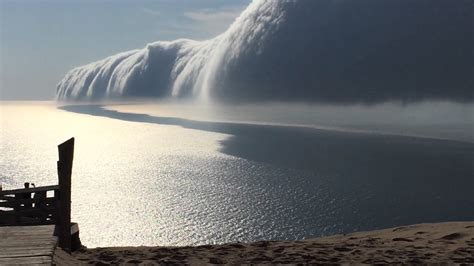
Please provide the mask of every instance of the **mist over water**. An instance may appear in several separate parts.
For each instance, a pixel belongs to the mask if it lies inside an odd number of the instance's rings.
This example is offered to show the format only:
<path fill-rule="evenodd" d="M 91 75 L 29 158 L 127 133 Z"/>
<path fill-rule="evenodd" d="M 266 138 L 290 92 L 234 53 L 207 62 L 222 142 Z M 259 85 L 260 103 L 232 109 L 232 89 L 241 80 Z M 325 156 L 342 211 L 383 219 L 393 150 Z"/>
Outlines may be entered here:
<path fill-rule="evenodd" d="M 283 125 L 365 133 L 371 133 L 414 136 L 456 140 L 474 142 L 474 136 L 472 126 L 474 117 L 474 104 L 461 104 L 450 102 L 438 102 L 428 101 L 410 104 L 405 104 L 394 102 L 372 105 L 356 104 L 348 105 L 272 102 L 253 104 L 206 104 L 190 101 L 170 101 L 162 100 L 150 102 L 144 101 L 111 104 L 102 106 L 108 110 L 120 110 L 132 113 L 143 113 L 160 116 L 175 117 L 178 113 L 180 118 L 203 121 L 231 122 L 270 125 Z"/>

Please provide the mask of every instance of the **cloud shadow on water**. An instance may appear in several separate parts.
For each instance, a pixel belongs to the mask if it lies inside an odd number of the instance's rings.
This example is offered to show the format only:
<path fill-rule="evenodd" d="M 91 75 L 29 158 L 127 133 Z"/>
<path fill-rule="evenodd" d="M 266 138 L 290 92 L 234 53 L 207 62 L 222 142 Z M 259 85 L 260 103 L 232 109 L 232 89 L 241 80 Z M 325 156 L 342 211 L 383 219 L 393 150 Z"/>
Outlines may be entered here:
<path fill-rule="evenodd" d="M 125 113 L 106 109 L 99 105 L 69 105 L 58 108 L 66 111 L 133 122 L 180 126 L 185 128 L 232 135 L 221 142 L 221 153 L 286 169 L 290 168 L 307 173 L 314 173 L 314 178 L 323 176 L 329 178 L 337 192 L 355 195 L 372 194 L 370 200 L 364 201 L 367 208 L 375 211 L 381 226 L 432 221 L 457 220 L 474 220 L 472 209 L 474 198 L 471 193 L 474 186 L 473 170 L 474 152 L 474 143 L 414 137 L 337 131 L 300 127 L 219 122 L 209 122 L 170 117 L 157 117 L 144 114 Z M 355 214 L 346 214 L 353 218 Z M 394 217 L 400 219 L 395 222 Z"/>

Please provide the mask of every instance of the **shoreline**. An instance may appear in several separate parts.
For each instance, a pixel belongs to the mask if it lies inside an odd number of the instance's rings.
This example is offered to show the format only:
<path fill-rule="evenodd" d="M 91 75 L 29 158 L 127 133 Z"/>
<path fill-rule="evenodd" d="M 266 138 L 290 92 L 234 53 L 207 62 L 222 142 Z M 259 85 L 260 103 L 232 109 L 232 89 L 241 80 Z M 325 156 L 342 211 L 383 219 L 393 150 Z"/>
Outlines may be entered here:
<path fill-rule="evenodd" d="M 218 245 L 188 246 L 180 247 L 114 247 L 83 249 L 72 253 L 73 258 L 80 262 L 103 265 L 108 264 L 191 264 L 195 265 L 216 264 L 269 264 L 318 263 L 362 263 L 366 264 L 387 263 L 474 263 L 474 221 L 462 222 L 425 223 L 371 231 L 357 232 L 345 235 L 337 235 L 297 241 L 261 241 L 250 243 L 233 243 Z"/>

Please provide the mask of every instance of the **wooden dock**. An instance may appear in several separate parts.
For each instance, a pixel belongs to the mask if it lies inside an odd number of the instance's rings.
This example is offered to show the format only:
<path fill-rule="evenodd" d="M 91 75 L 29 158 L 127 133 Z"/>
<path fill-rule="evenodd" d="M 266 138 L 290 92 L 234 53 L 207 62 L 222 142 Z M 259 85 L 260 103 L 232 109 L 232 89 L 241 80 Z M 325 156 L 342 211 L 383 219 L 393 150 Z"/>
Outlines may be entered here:
<path fill-rule="evenodd" d="M 54 233 L 55 225 L 39 225 L 37 226 L 10 226 L 0 227 L 0 265 L 22 264 L 33 265 L 52 265 L 54 251 L 58 240 Z"/>
<path fill-rule="evenodd" d="M 71 212 L 71 175 L 74 146 L 74 137 L 58 146 L 59 158 L 57 164 L 59 185 L 36 187 L 30 187 L 29 183 L 25 183 L 25 188 L 10 190 L 0 190 L 0 265 L 40 265 L 45 264 L 68 265 L 67 261 L 73 259 L 68 253 L 80 247 L 79 232 L 78 225 L 70 222 Z M 60 261 L 65 263 L 57 263 Z"/>

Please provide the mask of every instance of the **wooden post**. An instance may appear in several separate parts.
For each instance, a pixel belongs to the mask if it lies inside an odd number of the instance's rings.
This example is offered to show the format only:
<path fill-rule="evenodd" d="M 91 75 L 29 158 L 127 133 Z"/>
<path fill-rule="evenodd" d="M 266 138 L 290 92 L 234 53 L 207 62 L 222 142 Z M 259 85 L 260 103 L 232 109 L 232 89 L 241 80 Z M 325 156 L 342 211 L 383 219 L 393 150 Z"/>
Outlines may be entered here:
<path fill-rule="evenodd" d="M 70 232 L 71 220 L 71 176 L 73 163 L 74 145 L 74 137 L 61 144 L 59 146 L 58 144 L 59 160 L 57 163 L 59 184 L 60 189 L 59 218 L 59 230 L 58 234 L 59 240 L 59 246 L 65 250 L 71 251 L 71 236 Z"/>
<path fill-rule="evenodd" d="M 21 203 L 23 199 L 31 199 L 31 193 L 27 192 L 16 194 L 14 196 L 20 203 L 16 203 L 14 208 L 15 214 L 14 221 L 15 225 L 20 225 L 22 221 L 22 215 L 19 213 L 23 210 L 31 209 L 32 205 L 31 203 Z M 25 183 L 24 184 L 24 188 L 27 189 L 29 188 L 29 183 L 27 182 Z"/>
<path fill-rule="evenodd" d="M 47 206 L 46 201 L 47 195 L 47 191 L 37 191 L 39 192 L 35 192 L 34 198 L 35 204 L 35 209 L 43 211 L 39 214 L 38 213 L 39 223 L 41 224 L 46 223 L 48 219 L 48 212 L 44 210 Z"/>
<path fill-rule="evenodd" d="M 31 199 L 31 193 L 26 192 L 28 193 L 23 193 L 22 195 L 22 199 Z M 32 208 L 32 204 L 30 203 L 25 203 L 24 205 L 24 209 L 30 209 Z M 30 187 L 30 183 L 26 182 L 24 184 L 24 188 L 27 189 Z"/>

